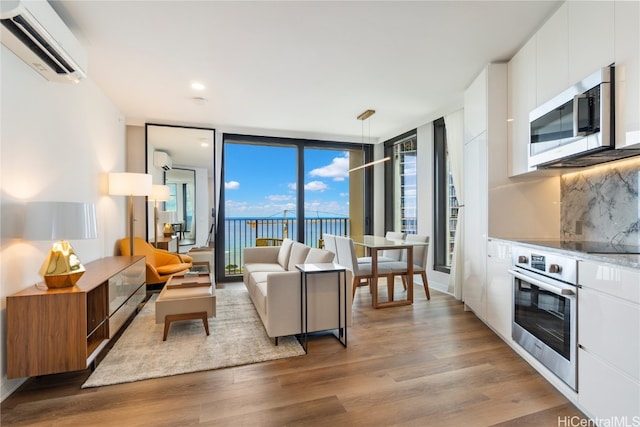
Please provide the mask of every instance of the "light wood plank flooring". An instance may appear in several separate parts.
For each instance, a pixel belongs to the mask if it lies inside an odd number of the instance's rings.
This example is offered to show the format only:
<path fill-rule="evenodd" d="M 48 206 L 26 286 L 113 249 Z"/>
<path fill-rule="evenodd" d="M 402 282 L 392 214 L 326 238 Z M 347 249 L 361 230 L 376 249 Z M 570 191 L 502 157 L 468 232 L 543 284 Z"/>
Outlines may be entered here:
<path fill-rule="evenodd" d="M 0 421 L 3 426 L 178 426 L 200 425 L 223 426 L 526 426 L 558 426 L 558 417 L 585 416 L 470 312 L 465 312 L 461 303 L 449 296 L 432 290 L 432 299 L 427 302 L 422 286 L 415 285 L 415 305 L 374 310 L 371 306 L 368 288 L 358 289 L 354 303 L 353 327 L 348 330 L 349 349 L 344 349 L 334 337 L 325 335 L 310 337 L 308 355 L 284 360 L 84 390 L 79 388 L 90 372 L 86 371 L 32 378 L 2 403 Z M 244 286 L 234 283 L 225 286 Z"/>

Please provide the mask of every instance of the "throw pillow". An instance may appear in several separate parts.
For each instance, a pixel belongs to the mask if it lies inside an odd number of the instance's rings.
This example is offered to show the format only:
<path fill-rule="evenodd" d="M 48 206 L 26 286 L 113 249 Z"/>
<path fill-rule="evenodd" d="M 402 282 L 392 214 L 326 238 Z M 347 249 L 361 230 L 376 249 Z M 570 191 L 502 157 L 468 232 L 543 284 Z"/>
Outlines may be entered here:
<path fill-rule="evenodd" d="M 310 249 L 309 247 L 299 242 L 295 242 L 292 246 L 287 270 L 291 271 L 295 271 L 295 265 L 304 263 L 305 260 Z"/>
<path fill-rule="evenodd" d="M 334 262 L 335 254 L 329 251 L 316 248 L 311 248 L 304 262 L 305 263 L 329 263 Z"/>
<path fill-rule="evenodd" d="M 283 241 L 278 253 L 277 262 L 283 269 L 287 269 L 288 264 L 292 245 L 293 245 L 294 241 L 290 239 L 286 238 Z"/>

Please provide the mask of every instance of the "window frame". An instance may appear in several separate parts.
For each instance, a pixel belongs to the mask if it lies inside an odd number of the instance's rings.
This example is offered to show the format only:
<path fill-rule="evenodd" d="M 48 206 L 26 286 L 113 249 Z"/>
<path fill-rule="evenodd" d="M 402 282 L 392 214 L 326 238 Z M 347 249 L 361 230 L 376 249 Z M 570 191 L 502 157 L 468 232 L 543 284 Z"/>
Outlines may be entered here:
<path fill-rule="evenodd" d="M 433 121 L 434 159 L 434 187 L 433 191 L 434 201 L 433 224 L 434 228 L 433 233 L 433 270 L 449 274 L 451 269 L 447 264 L 447 260 L 449 236 L 447 236 L 447 223 L 448 219 L 447 210 L 449 209 L 448 198 L 449 175 L 447 165 L 446 129 L 444 117 Z"/>
<path fill-rule="evenodd" d="M 385 182 L 385 231 L 400 231 L 395 229 L 396 218 L 395 217 L 396 208 L 395 204 L 396 198 L 396 188 L 394 180 L 395 176 L 394 160 L 395 156 L 394 147 L 403 141 L 413 138 L 416 142 L 416 170 L 417 168 L 417 156 L 418 149 L 417 138 L 417 129 L 413 129 L 384 142 L 384 147 L 385 157 L 391 157 L 392 161 L 385 163 L 385 174 L 384 178 Z M 417 170 L 416 173 L 416 210 L 415 215 L 417 228 L 418 214 L 418 210 L 417 197 L 418 193 Z"/>

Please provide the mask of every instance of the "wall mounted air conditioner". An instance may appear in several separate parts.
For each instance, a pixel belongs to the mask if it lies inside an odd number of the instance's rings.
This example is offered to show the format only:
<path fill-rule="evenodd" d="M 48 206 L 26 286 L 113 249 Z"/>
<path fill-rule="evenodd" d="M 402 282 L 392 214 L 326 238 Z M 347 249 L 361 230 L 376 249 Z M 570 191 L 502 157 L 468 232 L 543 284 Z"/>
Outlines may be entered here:
<path fill-rule="evenodd" d="M 1 0 L 0 5 L 0 41 L 21 59 L 50 81 L 76 83 L 81 79 L 86 78 L 87 54 L 84 48 L 46 0 Z"/>
<path fill-rule="evenodd" d="M 169 170 L 172 169 L 172 161 L 168 154 L 166 152 L 156 151 L 154 153 L 154 166 L 165 170 Z"/>

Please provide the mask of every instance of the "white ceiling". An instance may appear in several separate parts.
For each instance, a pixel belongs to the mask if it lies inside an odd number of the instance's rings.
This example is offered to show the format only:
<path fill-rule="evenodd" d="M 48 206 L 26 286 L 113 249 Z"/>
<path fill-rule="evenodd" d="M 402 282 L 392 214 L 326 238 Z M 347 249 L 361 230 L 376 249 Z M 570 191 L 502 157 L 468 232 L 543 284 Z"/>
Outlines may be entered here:
<path fill-rule="evenodd" d="M 561 1 L 286 1 L 229 2 L 215 1 L 93 1 L 61 0 L 51 3 L 89 51 L 89 75 L 124 114 L 128 124 L 160 123 L 185 124 L 213 127 L 226 131 L 361 141 L 364 134 L 368 140 L 386 139 L 425 123 L 462 106 L 463 92 L 487 62 L 508 60 L 557 8 Z M 364 129 L 356 117 L 367 108 L 377 110 Z M 192 81 L 202 82 L 207 88 L 200 92 L 189 88 Z M 207 98 L 204 104 L 193 101 L 197 97 Z"/>

